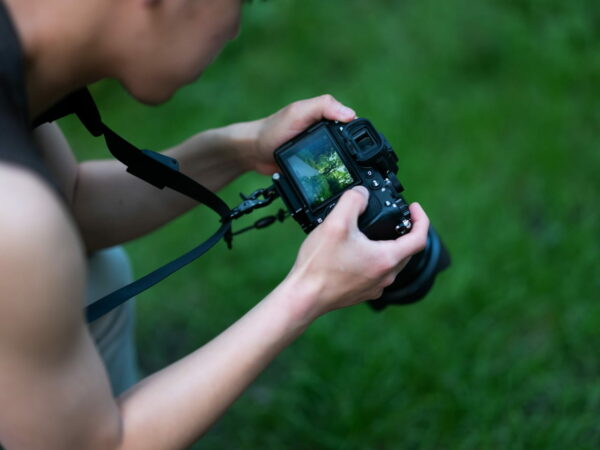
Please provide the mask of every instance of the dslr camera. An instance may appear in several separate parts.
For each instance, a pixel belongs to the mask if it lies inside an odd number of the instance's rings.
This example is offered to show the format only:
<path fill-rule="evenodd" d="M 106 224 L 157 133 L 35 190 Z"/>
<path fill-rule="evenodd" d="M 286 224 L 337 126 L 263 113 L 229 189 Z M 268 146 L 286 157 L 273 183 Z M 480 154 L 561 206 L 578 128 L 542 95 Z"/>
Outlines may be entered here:
<path fill-rule="evenodd" d="M 273 155 L 282 172 L 273 174 L 274 186 L 292 216 L 307 234 L 322 223 L 344 191 L 360 184 L 371 190 L 368 205 L 358 222 L 359 229 L 371 240 L 391 240 L 410 232 L 412 224 L 408 205 L 401 194 L 405 190 L 397 177 L 398 167 L 398 158 L 384 136 L 366 119 L 360 118 L 350 122 L 320 121 L 277 149 Z M 374 309 L 379 310 L 390 304 L 407 304 L 422 299 L 432 286 L 437 274 L 449 266 L 451 258 L 434 229 L 430 227 L 426 248 L 414 256 L 392 284 L 385 289 L 382 296 L 369 302 Z"/>

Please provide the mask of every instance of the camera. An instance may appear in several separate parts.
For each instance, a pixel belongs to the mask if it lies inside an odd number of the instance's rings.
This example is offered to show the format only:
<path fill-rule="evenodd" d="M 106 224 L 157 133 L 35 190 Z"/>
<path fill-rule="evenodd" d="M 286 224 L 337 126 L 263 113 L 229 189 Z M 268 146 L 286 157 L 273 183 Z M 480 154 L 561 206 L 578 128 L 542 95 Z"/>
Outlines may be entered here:
<path fill-rule="evenodd" d="M 364 186 L 370 190 L 368 206 L 358 221 L 359 229 L 371 240 L 391 240 L 410 232 L 412 224 L 408 205 L 401 194 L 405 190 L 396 175 L 398 171 L 398 158 L 384 136 L 376 130 L 369 120 L 360 118 L 347 123 L 325 120 L 317 123 L 275 150 L 274 157 L 281 171 L 273 175 L 275 189 L 283 200 L 291 215 L 307 234 L 323 222 L 344 191 L 358 185 Z M 374 309 L 379 310 L 390 304 L 408 304 L 423 298 L 430 289 L 438 273 L 449 266 L 451 258 L 434 229 L 430 227 L 426 248 L 414 256 L 392 284 L 385 289 L 382 296 L 369 302 Z"/>

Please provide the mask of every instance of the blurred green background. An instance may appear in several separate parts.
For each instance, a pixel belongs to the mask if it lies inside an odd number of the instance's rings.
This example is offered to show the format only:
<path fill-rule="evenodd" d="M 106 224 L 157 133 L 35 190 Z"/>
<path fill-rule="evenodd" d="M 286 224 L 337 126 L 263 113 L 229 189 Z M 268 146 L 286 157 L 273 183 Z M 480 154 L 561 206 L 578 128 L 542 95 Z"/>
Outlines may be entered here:
<path fill-rule="evenodd" d="M 196 83 L 182 90 L 170 102 L 156 109 L 138 105 L 112 82 L 99 84 L 93 88 L 106 122 L 139 146 L 161 150 L 200 130 L 264 116 L 297 99 L 330 93 L 369 119 L 386 135 L 400 157 L 400 175 L 408 200 L 420 200 L 453 255 L 453 266 L 441 276 L 424 302 L 375 314 L 363 305 L 325 315 L 277 359 L 197 445 L 201 449 L 600 449 L 600 202 L 600 4 L 595 0 L 490 0 L 484 3 L 464 0 L 347 0 L 255 1 L 245 6 L 242 33 Z M 155 371 L 207 342 L 266 295 L 288 273 L 304 235 L 295 222 L 291 221 L 240 236 L 231 252 L 223 245 L 138 298 L 140 361 L 144 373 Z M 202 241 L 218 226 L 214 214 L 202 207 L 164 228 L 127 246 L 138 275 L 142 275 Z M 61 121 L 79 158 L 108 157 L 101 141 L 88 137 L 77 122 L 70 119 Z M 269 185 L 269 178 L 249 173 L 221 192 L 230 206 L 238 202 L 238 193 Z M 242 225 L 269 213 L 263 210 L 246 220 Z"/>

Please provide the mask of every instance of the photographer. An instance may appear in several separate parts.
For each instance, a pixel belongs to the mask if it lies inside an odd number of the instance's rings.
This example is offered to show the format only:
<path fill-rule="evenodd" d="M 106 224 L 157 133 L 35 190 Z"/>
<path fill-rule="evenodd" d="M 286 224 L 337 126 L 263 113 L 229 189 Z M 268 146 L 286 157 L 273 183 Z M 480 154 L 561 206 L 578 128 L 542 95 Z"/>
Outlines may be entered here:
<path fill-rule="evenodd" d="M 391 283 L 410 257 L 425 246 L 429 220 L 418 204 L 412 204 L 413 230 L 395 241 L 369 241 L 357 228 L 357 218 L 366 207 L 368 194 L 364 187 L 346 191 L 326 221 L 307 237 L 288 276 L 264 299 L 222 334 L 190 355 L 142 381 L 114 399 L 108 378 L 81 312 L 86 278 L 85 253 L 115 245 L 145 234 L 189 209 L 193 202 L 171 191 L 160 191 L 126 173 L 116 160 L 77 164 L 57 126 L 46 125 L 32 133 L 30 122 L 72 91 L 104 78 L 117 78 L 136 99 L 149 104 L 163 103 L 181 86 L 196 79 L 228 40 L 237 35 L 242 1 L 233 0 L 0 0 L 0 201 L 3 207 L 0 237 L 0 443 L 8 449 L 121 449 L 182 448 L 199 438 L 277 354 L 323 313 L 378 297 L 385 286 Z M 215 191 L 246 171 L 275 172 L 272 150 L 320 119 L 351 121 L 356 114 L 327 95 L 294 103 L 266 118 L 199 133 L 166 153 L 179 159 L 183 172 Z"/>

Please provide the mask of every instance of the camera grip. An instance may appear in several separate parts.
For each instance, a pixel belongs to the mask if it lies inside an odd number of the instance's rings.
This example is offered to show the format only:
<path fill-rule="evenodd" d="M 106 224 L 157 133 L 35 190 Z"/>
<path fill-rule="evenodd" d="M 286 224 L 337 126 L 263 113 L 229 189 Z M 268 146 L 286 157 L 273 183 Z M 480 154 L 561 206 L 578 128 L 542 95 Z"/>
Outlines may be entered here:
<path fill-rule="evenodd" d="M 410 229 L 410 213 L 407 205 L 401 197 L 393 203 L 388 200 L 384 202 L 377 196 L 371 195 L 369 199 L 369 203 L 364 213 L 360 216 L 358 224 L 360 230 L 371 240 L 388 240 L 395 239 L 400 236 L 407 233 Z M 408 220 L 409 227 L 406 226 Z"/>

